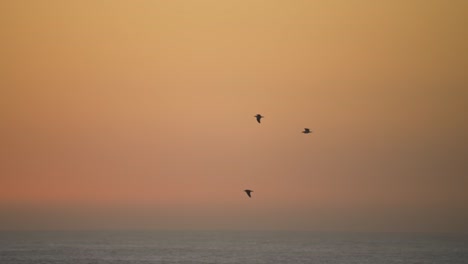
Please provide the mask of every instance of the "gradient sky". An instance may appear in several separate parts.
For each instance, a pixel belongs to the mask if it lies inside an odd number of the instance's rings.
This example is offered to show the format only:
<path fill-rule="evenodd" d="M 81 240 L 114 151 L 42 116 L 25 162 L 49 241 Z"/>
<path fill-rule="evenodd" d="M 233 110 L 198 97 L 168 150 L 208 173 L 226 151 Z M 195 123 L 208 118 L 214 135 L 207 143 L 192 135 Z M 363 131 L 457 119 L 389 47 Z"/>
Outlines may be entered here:
<path fill-rule="evenodd" d="M 0 5 L 0 229 L 83 229 L 94 228 L 179 229 L 295 229 L 345 231 L 468 231 L 468 1 L 290 1 L 257 0 L 195 1 L 34 1 L 4 0 Z M 266 117 L 260 126 L 253 117 L 258 112 Z M 306 126 L 314 130 L 314 134 L 304 135 L 299 132 Z M 255 191 L 251 200 L 243 192 L 247 187 Z"/>

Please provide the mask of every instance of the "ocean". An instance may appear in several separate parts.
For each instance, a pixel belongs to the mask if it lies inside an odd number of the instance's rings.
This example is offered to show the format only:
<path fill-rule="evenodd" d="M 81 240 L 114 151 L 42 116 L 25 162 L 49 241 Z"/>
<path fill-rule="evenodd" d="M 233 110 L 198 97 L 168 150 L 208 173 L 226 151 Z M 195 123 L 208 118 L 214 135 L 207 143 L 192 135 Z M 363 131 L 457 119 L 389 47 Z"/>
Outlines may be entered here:
<path fill-rule="evenodd" d="M 109 231 L 39 232 L 24 231 L 20 232 L 0 232 L 0 264 L 7 264 L 100 264 L 117 263 L 121 264 L 176 263 L 211 263 L 215 264 L 230 263 L 276 263 L 280 264 L 293 263 L 332 264 L 395 264 L 399 263 L 410 264 L 461 264 L 468 263 L 468 235 L 407 233 L 327 233 L 272 231 Z"/>

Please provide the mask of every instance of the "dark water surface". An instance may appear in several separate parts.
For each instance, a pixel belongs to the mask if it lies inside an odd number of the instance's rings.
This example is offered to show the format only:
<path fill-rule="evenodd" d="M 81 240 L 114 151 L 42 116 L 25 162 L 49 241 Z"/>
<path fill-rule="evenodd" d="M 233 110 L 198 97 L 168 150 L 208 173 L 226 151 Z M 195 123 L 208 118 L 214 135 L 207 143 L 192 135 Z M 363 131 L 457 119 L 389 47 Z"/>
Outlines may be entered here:
<path fill-rule="evenodd" d="M 441 234 L 351 233 L 330 233 L 263 231 L 127 231 L 87 231 L 85 232 L 0 232 L 0 264 L 7 264 L 102 263 L 130 263 L 134 264 L 143 263 L 272 263 L 359 264 L 431 263 L 444 264 L 468 264 L 468 235 Z"/>

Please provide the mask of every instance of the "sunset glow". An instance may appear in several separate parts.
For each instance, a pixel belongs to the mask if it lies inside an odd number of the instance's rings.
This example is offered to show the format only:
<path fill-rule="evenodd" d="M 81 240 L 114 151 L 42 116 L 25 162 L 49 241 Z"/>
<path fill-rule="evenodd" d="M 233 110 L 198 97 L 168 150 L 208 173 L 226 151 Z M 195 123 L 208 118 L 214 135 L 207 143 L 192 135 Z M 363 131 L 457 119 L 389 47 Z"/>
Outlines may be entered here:
<path fill-rule="evenodd" d="M 124 229 L 284 229 L 374 231 L 468 231 L 468 73 L 468 1 L 258 1 L 63 1 L 0 1 L 0 229 L 78 229 L 101 228 Z M 266 116 L 259 125 L 254 117 L 257 113 Z M 245 189 L 255 190 L 250 200 L 244 193 Z M 303 135 L 304 127 L 313 130 L 313 134 Z"/>

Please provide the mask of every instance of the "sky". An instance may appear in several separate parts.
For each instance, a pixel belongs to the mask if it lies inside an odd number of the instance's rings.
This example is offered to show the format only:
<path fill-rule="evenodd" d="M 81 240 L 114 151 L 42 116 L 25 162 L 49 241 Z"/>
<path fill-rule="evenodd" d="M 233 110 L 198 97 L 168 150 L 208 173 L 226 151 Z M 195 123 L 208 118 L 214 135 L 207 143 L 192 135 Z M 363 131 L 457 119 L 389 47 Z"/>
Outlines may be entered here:
<path fill-rule="evenodd" d="M 330 1 L 216 0 L 98 1 L 38 1 L 4 0 L 0 5 L 0 230 L 101 229 L 235 229 L 398 232 L 468 232 L 468 49 L 468 1 L 378 1 L 364 0 Z M 259 125 L 253 116 L 259 113 L 265 117 Z M 308 135 L 300 133 L 306 126 L 315 132 Z M 254 190 L 250 199 L 243 192 L 244 188 Z"/>

